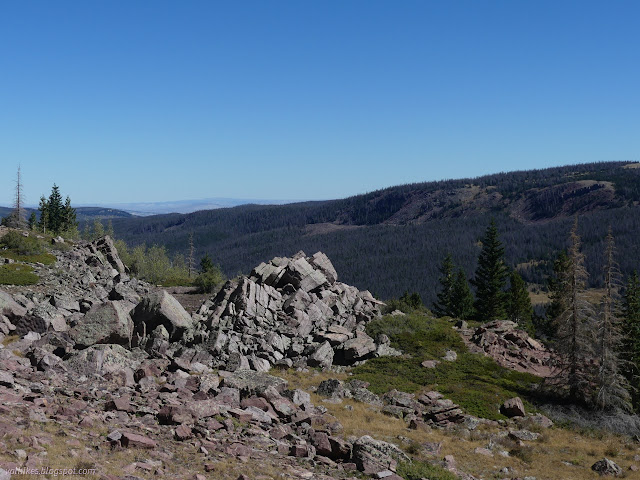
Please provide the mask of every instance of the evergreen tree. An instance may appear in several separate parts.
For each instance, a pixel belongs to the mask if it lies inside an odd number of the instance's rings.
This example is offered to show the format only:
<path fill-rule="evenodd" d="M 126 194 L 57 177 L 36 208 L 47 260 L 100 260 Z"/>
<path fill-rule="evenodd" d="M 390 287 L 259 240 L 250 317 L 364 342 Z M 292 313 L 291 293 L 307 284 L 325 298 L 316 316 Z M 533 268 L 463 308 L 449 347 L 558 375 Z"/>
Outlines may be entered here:
<path fill-rule="evenodd" d="M 570 400 L 576 403 L 580 402 L 587 403 L 592 397 L 592 367 L 594 339 L 590 335 L 592 328 L 593 309 L 585 297 L 585 291 L 588 275 L 584 265 L 584 256 L 581 251 L 581 241 L 578 232 L 577 218 L 570 234 L 570 247 L 568 253 L 568 268 L 562 281 L 567 283 L 567 287 L 563 289 L 563 298 L 558 301 L 565 308 L 555 320 L 556 325 L 555 352 L 555 370 L 553 376 L 547 380 L 566 391 Z"/>
<path fill-rule="evenodd" d="M 104 226 L 99 218 L 95 218 L 93 224 L 93 229 L 92 236 L 93 240 L 95 240 L 101 238 L 105 236 Z"/>
<path fill-rule="evenodd" d="M 452 298 L 452 309 L 453 317 L 466 320 L 471 319 L 474 315 L 474 299 L 470 288 L 467 279 L 465 272 L 460 268 L 457 273 L 453 287 Z"/>
<path fill-rule="evenodd" d="M 64 206 L 62 201 L 62 197 L 60 193 L 59 188 L 56 184 L 54 184 L 47 203 L 49 230 L 54 234 L 58 234 L 63 230 L 64 224 Z"/>
<path fill-rule="evenodd" d="M 200 264 L 200 266 L 201 272 L 206 273 L 214 269 L 214 265 L 209 255 L 205 253 L 205 256 L 201 259 Z"/>
<path fill-rule="evenodd" d="M 48 203 L 47 199 L 43 196 L 41 196 L 39 205 L 40 217 L 38 225 L 39 230 L 43 233 L 47 233 L 48 229 L 50 228 Z"/>
<path fill-rule="evenodd" d="M 63 215 L 62 220 L 61 231 L 66 233 L 70 237 L 77 237 L 77 228 L 76 211 L 71 205 L 70 197 L 67 195 L 63 209 Z"/>
<path fill-rule="evenodd" d="M 113 240 L 114 236 L 114 232 L 113 223 L 111 219 L 108 219 L 107 224 L 105 231 L 105 235 L 107 235 L 111 237 Z"/>
<path fill-rule="evenodd" d="M 597 355 L 598 365 L 597 388 L 595 403 L 599 409 L 608 410 L 615 408 L 630 410 L 631 405 L 627 382 L 620 369 L 621 361 L 619 354 L 622 343 L 621 327 L 618 315 L 618 307 L 620 280 L 620 273 L 614 257 L 615 255 L 614 238 L 610 227 L 606 239 L 605 264 L 603 269 L 605 293 L 602 299 L 597 331 L 598 336 Z"/>
<path fill-rule="evenodd" d="M 507 318 L 516 323 L 523 329 L 529 333 L 533 333 L 533 327 L 532 322 L 533 310 L 528 290 L 524 281 L 517 271 L 513 270 L 510 276 L 510 286 L 507 292 Z"/>
<path fill-rule="evenodd" d="M 28 228 L 33 231 L 36 229 L 37 225 L 37 217 L 35 212 L 31 212 L 30 216 L 28 220 Z"/>
<path fill-rule="evenodd" d="M 553 266 L 553 275 L 548 282 L 548 286 L 551 302 L 546 311 L 547 317 L 553 319 L 559 317 L 567 308 L 566 302 L 569 295 L 569 280 L 568 273 L 571 265 L 571 261 L 568 256 L 566 251 L 564 250 L 558 254 Z"/>
<path fill-rule="evenodd" d="M 482 240 L 482 249 L 478 261 L 475 277 L 471 282 L 476 288 L 476 299 L 475 306 L 477 318 L 482 321 L 504 318 L 505 314 L 505 295 L 504 290 L 508 273 L 504 260 L 504 248 L 499 240 L 497 226 L 493 218 Z"/>
<path fill-rule="evenodd" d="M 440 317 L 447 316 L 454 317 L 453 308 L 453 300 L 455 280 L 454 264 L 450 253 L 448 253 L 439 269 L 441 275 L 439 279 L 441 286 L 441 290 L 437 295 L 438 301 L 433 306 L 433 310 L 436 315 Z"/>
<path fill-rule="evenodd" d="M 624 361 L 622 370 L 630 387 L 633 407 L 637 412 L 640 408 L 640 280 L 638 276 L 638 272 L 634 271 L 628 279 L 623 298 L 622 307 L 622 312 L 623 322 L 622 326 L 623 342 L 622 350 Z"/>

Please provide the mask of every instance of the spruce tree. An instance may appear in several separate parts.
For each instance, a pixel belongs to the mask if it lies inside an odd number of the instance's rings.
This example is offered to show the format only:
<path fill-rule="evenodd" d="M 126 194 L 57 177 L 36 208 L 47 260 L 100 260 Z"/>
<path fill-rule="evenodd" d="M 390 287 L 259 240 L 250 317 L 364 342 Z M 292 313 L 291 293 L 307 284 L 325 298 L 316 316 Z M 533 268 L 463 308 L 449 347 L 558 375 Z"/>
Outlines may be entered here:
<path fill-rule="evenodd" d="M 466 320 L 474 317 L 474 299 L 470 288 L 467 279 L 465 272 L 460 268 L 457 273 L 453 287 L 452 298 L 452 309 L 453 317 Z"/>
<path fill-rule="evenodd" d="M 77 228 L 76 211 L 71 205 L 70 197 L 67 195 L 65 202 L 62 213 L 62 218 L 61 231 L 65 232 L 68 236 L 73 237 L 77 237 Z"/>
<path fill-rule="evenodd" d="M 62 197 L 60 193 L 59 188 L 56 184 L 54 184 L 47 203 L 47 206 L 49 229 L 53 234 L 59 234 L 62 230 L 64 226 L 64 206 L 62 201 Z"/>
<path fill-rule="evenodd" d="M 36 229 L 37 225 L 37 217 L 35 212 L 31 212 L 31 213 L 28 220 L 28 226 L 29 230 L 33 231 Z"/>
<path fill-rule="evenodd" d="M 93 226 L 92 239 L 96 240 L 105 236 L 105 232 L 104 227 L 100 219 L 96 218 L 93 222 Z"/>
<path fill-rule="evenodd" d="M 477 318 L 482 321 L 504 318 L 505 314 L 505 289 L 508 272 L 504 262 L 504 248 L 499 240 L 497 226 L 493 218 L 482 240 L 482 249 L 479 256 L 475 277 L 471 282 L 476 288 L 476 298 L 475 307 Z"/>
<path fill-rule="evenodd" d="M 621 359 L 619 355 L 622 343 L 621 323 L 618 314 L 619 291 L 620 285 L 620 273 L 615 258 L 614 238 L 610 227 L 605 243 L 604 286 L 605 291 L 601 302 L 597 325 L 597 360 L 598 364 L 597 389 L 594 401 L 597 407 L 602 410 L 610 410 L 614 408 L 625 410 L 630 410 L 631 406 L 626 378 L 621 373 Z"/>
<path fill-rule="evenodd" d="M 529 333 L 533 333 L 533 327 L 532 322 L 533 310 L 528 290 L 524 281 L 517 271 L 513 270 L 510 276 L 510 286 L 507 292 L 507 318 L 516 323 L 523 329 Z"/>
<path fill-rule="evenodd" d="M 569 279 L 568 274 L 571 263 L 566 251 L 564 250 L 558 254 L 553 266 L 553 275 L 548 282 L 548 287 L 551 304 L 547 307 L 546 314 L 548 318 L 553 319 L 558 317 L 567 309 L 566 302 L 568 298 L 569 284 Z"/>
<path fill-rule="evenodd" d="M 590 335 L 592 331 L 593 309 L 585 297 L 585 292 L 588 275 L 584 265 L 584 256 L 581 251 L 581 241 L 578 232 L 577 218 L 570 234 L 570 247 L 568 251 L 568 260 L 567 271 L 563 274 L 562 283 L 566 282 L 566 288 L 561 289 L 563 297 L 558 302 L 564 309 L 555 320 L 556 337 L 555 342 L 555 369 L 552 376 L 548 380 L 565 391 L 571 401 L 586 403 L 592 398 L 593 389 L 592 366 L 594 347 L 594 338 Z"/>
<path fill-rule="evenodd" d="M 455 280 L 454 264 L 450 253 L 448 253 L 444 259 L 442 264 L 439 269 L 441 275 L 439 279 L 441 286 L 441 290 L 437 295 L 438 301 L 433 306 L 433 310 L 436 315 L 440 317 L 449 316 L 454 317 L 453 299 Z"/>
<path fill-rule="evenodd" d="M 623 338 L 622 351 L 624 361 L 622 370 L 630 387 L 629 389 L 631 394 L 633 407 L 637 412 L 640 408 L 640 280 L 638 276 L 638 272 L 634 271 L 627 281 L 622 304 L 622 316 L 623 320 L 622 329 Z"/>
<path fill-rule="evenodd" d="M 43 233 L 47 233 L 48 229 L 50 228 L 48 203 L 47 199 L 43 196 L 41 196 L 39 205 L 40 217 L 38 225 L 39 230 Z"/>

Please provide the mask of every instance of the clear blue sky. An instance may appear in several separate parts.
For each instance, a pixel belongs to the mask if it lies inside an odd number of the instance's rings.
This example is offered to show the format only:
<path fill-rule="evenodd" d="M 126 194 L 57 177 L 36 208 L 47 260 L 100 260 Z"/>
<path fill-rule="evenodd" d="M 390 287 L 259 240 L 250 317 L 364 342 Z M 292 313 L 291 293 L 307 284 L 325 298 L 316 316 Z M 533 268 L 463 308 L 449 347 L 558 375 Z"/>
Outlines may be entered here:
<path fill-rule="evenodd" d="M 639 160 L 640 154 L 640 1 L 454 1 L 329 0 L 315 1 L 71 1 L 7 0 L 0 3 L 0 204 L 11 204 L 16 166 L 21 163 L 27 200 L 32 204 L 55 183 L 76 203 L 154 201 L 216 197 L 292 199 L 338 198 L 396 184 L 602 160 Z"/>

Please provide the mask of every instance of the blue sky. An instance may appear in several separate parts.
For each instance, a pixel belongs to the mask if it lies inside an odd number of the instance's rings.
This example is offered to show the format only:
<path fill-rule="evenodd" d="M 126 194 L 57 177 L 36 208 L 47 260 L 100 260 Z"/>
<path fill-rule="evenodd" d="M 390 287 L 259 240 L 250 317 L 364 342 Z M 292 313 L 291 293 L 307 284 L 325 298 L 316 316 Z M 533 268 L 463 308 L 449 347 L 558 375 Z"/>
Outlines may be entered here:
<path fill-rule="evenodd" d="M 142 202 L 215 197 L 271 199 L 323 199 L 343 197 L 397 184 L 594 161 L 640 159 L 640 28 L 640 1 L 380 1 L 376 0 L 270 1 L 24 1 L 0 1 L 0 204 L 11 204 L 16 166 L 20 163 L 27 200 L 32 204 L 55 183 L 76 203 Z"/>

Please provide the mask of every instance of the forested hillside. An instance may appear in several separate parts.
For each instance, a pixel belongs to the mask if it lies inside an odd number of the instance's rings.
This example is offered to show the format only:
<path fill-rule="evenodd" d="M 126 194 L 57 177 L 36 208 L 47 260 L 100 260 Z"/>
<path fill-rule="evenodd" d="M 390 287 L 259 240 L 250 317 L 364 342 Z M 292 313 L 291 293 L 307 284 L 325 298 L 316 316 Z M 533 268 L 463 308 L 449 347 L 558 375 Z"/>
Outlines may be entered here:
<path fill-rule="evenodd" d="M 624 275 L 640 267 L 640 248 L 636 238 L 640 228 L 640 169 L 637 163 L 608 162 L 492 175 L 479 178 L 403 185 L 341 200 L 270 206 L 249 205 L 232 208 L 138 218 L 114 218 L 113 225 L 116 236 L 134 245 L 143 243 L 165 245 L 170 253 L 189 254 L 189 236 L 192 232 L 197 257 L 209 254 L 229 276 L 248 271 L 260 262 L 277 255 L 288 256 L 302 249 L 310 254 L 321 249 L 331 258 L 343 280 L 360 288 L 368 288 L 382 298 L 398 297 L 406 290 L 417 291 L 428 305 L 434 300 L 438 284 L 438 267 L 447 252 L 451 252 L 454 262 L 472 275 L 480 246 L 478 242 L 492 217 L 496 219 L 500 235 L 505 244 L 507 261 L 517 267 L 527 282 L 543 285 L 557 252 L 566 246 L 573 218 L 579 216 L 579 226 L 593 286 L 599 286 L 604 239 L 611 224 L 618 251 L 618 260 Z"/>

